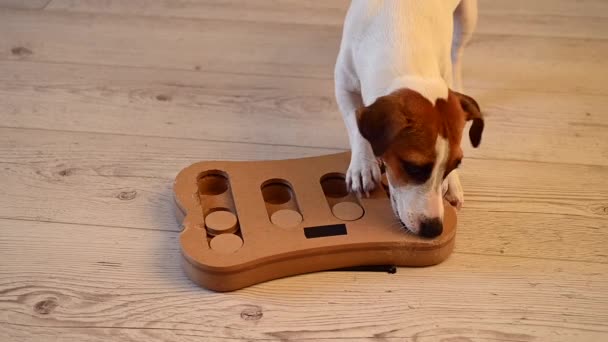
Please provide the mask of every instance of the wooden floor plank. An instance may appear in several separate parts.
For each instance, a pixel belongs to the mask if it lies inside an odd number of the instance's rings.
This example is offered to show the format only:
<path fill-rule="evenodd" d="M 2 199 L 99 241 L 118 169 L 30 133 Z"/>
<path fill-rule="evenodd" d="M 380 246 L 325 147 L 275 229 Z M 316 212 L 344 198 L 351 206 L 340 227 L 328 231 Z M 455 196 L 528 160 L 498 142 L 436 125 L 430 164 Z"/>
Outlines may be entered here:
<path fill-rule="evenodd" d="M 534 13 L 527 11 L 507 15 L 503 12 L 484 11 L 483 2 L 479 12 L 478 26 L 476 30 L 476 34 L 516 35 L 520 35 L 542 37 L 554 37 L 588 39 L 599 39 L 604 40 L 608 39 L 608 17 L 573 16 L 569 14 L 563 15 L 549 15 Z M 605 6 L 604 11 L 608 11 L 608 6 Z"/>
<path fill-rule="evenodd" d="M 592 17 L 608 17 L 608 2 L 601 0 L 579 0 L 575 1 L 565 0 L 537 0 L 533 2 L 525 0 L 480 0 L 479 3 L 480 10 L 489 13 L 503 14 L 504 16 L 513 17 L 520 15 L 528 15 L 526 14 L 539 15 L 571 16 Z"/>
<path fill-rule="evenodd" d="M 0 9 L 6 8 L 13 9 L 22 9 L 37 10 L 44 9 L 51 0 L 0 0 Z"/>
<path fill-rule="evenodd" d="M 456 339 L 518 341 L 597 341 L 608 337 L 608 279 L 605 265 L 584 263 L 455 254 L 438 267 L 415 269 L 400 268 L 396 274 L 326 272 L 288 278 L 254 286 L 234 293 L 216 294 L 198 288 L 187 280 L 180 269 L 177 233 L 0 220 L 0 227 L 12 226 L 0 238 L 0 259 L 18 261 L 0 265 L 0 336 L 11 336 L 19 341 L 34 341 L 43 336 L 61 336 L 64 340 L 96 341 L 104 338 L 131 341 L 192 340 L 196 337 L 210 340 L 231 339 L 296 341 L 301 340 L 385 338 L 406 341 L 434 341 L 438 339 Z"/>
<path fill-rule="evenodd" d="M 350 0 L 317 1 L 271 0 L 242 1 L 226 0 L 199 1 L 183 0 L 160 1 L 156 0 L 133 0 L 129 1 L 113 0 L 102 1 L 92 0 L 55 0 L 48 6 L 48 10 L 93 13 L 103 13 L 123 15 L 209 19 L 240 20 L 287 23 L 298 23 L 342 26 Z M 608 13 L 608 6 L 605 2 L 594 0 L 573 6 L 570 0 L 538 1 L 533 4 L 521 1 L 506 1 L 486 0 L 479 3 L 480 17 L 477 32 L 484 34 L 520 34 L 534 36 L 608 39 L 608 21 L 603 18 L 601 13 Z M 581 12 L 580 7 L 588 9 L 592 7 L 598 11 L 591 16 L 587 12 Z"/>
<path fill-rule="evenodd" d="M 166 68 L 191 70 L 197 68 L 206 71 L 219 71 L 254 74 L 258 73 L 265 74 L 294 75 L 325 78 L 332 74 L 330 65 L 334 63 L 337 50 L 338 32 L 335 27 L 290 25 L 286 24 L 262 24 L 243 21 L 236 26 L 235 22 L 211 20 L 168 19 L 160 21 L 153 18 L 108 16 L 93 14 L 82 14 L 54 12 L 45 12 L 40 15 L 33 11 L 7 11 L 0 12 L 0 32 L 7 32 L 7 38 L 0 41 L 0 59 L 27 59 L 41 61 Z M 31 53 L 15 53 L 15 48 L 27 48 Z M 276 35 L 277 30 L 284 34 Z"/>
<path fill-rule="evenodd" d="M 2 11 L 0 15 L 0 31 L 7 32 L 7 39 L 0 41 L 0 59 L 114 65 L 239 73 L 309 77 L 331 80 L 341 34 L 340 27 L 332 26 L 249 22 L 243 21 L 236 25 L 234 21 L 181 19 L 171 18 L 160 20 L 153 18 L 80 13 L 23 11 Z M 604 56 L 608 54 L 608 40 L 568 38 L 553 38 L 513 35 L 478 34 L 465 54 L 465 86 L 472 88 L 504 89 L 584 94 L 606 94 L 605 80 L 608 74 L 604 64 Z"/>
<path fill-rule="evenodd" d="M 341 25 L 345 15 L 350 0 L 312 1 L 282 0 L 267 0 L 245 1 L 223 0 L 200 1 L 184 0 L 132 0 L 127 2 L 123 1 L 69 0 L 55 0 L 46 9 L 56 11 L 63 11 L 116 14 L 121 15 L 170 17 L 206 19 L 235 19 L 252 21 L 333 25 Z"/>
<path fill-rule="evenodd" d="M 34 221 L 45 221 L 175 231 L 180 228 L 174 219 L 171 188 L 173 179 L 180 169 L 200 160 L 213 159 L 228 159 L 239 160 L 273 158 L 284 159 L 332 153 L 339 151 L 277 146 L 207 142 L 201 144 L 188 140 L 153 138 L 14 129 L 0 129 L 0 177 L 5 183 L 4 196 L 0 196 L 0 217 Z M 608 184 L 602 181 L 608 168 L 596 166 L 561 165 L 529 162 L 469 159 L 462 166 L 461 176 L 465 192 L 465 209 L 461 214 L 457 250 L 473 253 L 603 262 L 608 262 L 605 246 L 608 241 L 605 204 L 608 200 Z M 575 241 L 580 248 L 570 248 L 566 241 Z"/>
<path fill-rule="evenodd" d="M 183 168 L 199 160 L 210 159 L 261 159 L 271 157 L 282 159 L 335 152 L 337 150 L 317 149 L 279 146 L 200 142 L 190 140 L 145 138 L 45 131 L 18 132 L 10 130 L 1 135 L 0 148 L 3 152 L 1 172 L 6 176 L 7 191 L 0 198 L 3 207 L 0 216 L 33 220 L 72 222 L 169 230 L 178 230 L 172 207 L 173 197 L 171 190 L 173 178 Z M 18 197 L 30 203 L 24 204 Z"/>
<path fill-rule="evenodd" d="M 265 76 L 233 75 L 184 71 L 120 68 L 64 64 L 52 64 L 17 61 L 0 61 L 0 101 L 5 114 L 0 126 L 49 129 L 198 139 L 347 149 L 349 145 L 343 123 L 334 99 L 332 81 Z M 486 118 L 486 129 L 481 147 L 474 150 L 465 138 L 462 144 L 466 157 L 526 160 L 608 166 L 608 116 L 601 114 L 608 105 L 608 97 L 603 96 L 516 91 L 488 91 L 484 89 L 471 89 L 470 93 L 482 105 Z"/>
<path fill-rule="evenodd" d="M 253 2 L 243 2 L 236 0 L 132 0 L 128 2 L 113 0 L 98 1 L 94 0 L 53 0 L 46 9 L 85 12 L 116 13 L 127 15 L 147 15 L 177 17 L 212 18 L 237 18 L 241 20 L 248 19 L 261 21 L 284 20 L 291 22 L 330 24 L 342 24 L 341 18 L 344 14 L 351 0 L 313 1 L 285 0 L 257 0 Z M 531 3 L 526 0 L 480 0 L 478 4 L 479 10 L 483 13 L 501 14 L 507 16 L 531 14 L 537 16 L 551 15 L 558 16 L 607 17 L 608 4 L 602 0 L 579 0 L 575 2 L 568 0 L 538 0 Z"/>

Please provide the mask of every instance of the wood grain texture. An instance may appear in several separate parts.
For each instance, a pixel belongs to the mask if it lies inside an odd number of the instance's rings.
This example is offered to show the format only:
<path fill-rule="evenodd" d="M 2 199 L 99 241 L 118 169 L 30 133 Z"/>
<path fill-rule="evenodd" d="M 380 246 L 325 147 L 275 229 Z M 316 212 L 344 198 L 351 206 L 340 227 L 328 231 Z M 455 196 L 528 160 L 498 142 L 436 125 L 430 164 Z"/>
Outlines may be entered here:
<path fill-rule="evenodd" d="M 575 1 L 565 0 L 539 0 L 532 2 L 525 0 L 479 0 L 480 10 L 490 13 L 502 14 L 504 16 L 509 18 L 513 16 L 530 14 L 533 15 L 546 15 L 567 16 L 592 18 L 596 17 L 600 18 L 604 17 L 608 17 L 608 3 L 602 0 L 579 0 Z"/>
<path fill-rule="evenodd" d="M 314 1 L 274 0 L 239 1 L 231 0 L 196 1 L 188 0 L 134 0 L 129 1 L 115 0 L 54 0 L 47 8 L 47 10 L 91 13 L 101 13 L 123 15 L 207 19 L 240 20 L 263 22 L 317 24 L 341 26 L 350 0 Z M 602 15 L 608 12 L 608 4 L 600 0 L 577 2 L 565 0 L 535 1 L 534 5 L 523 1 L 483 0 L 479 2 L 480 13 L 479 34 L 517 34 L 539 36 L 608 39 L 608 23 Z M 595 8 L 597 15 L 592 17 L 585 15 L 581 8 L 586 9 Z"/>
<path fill-rule="evenodd" d="M 608 332 L 608 287 L 605 264 L 599 264 L 456 254 L 438 267 L 415 269 L 401 269 L 395 274 L 327 272 L 294 277 L 254 286 L 234 293 L 216 294 L 199 289 L 187 280 L 179 267 L 179 254 L 175 232 L 167 232 L 0 220 L 0 227 L 10 226 L 0 244 L 1 260 L 20 260 L 1 267 L 0 298 L 2 304 L 0 332 L 19 341 L 35 340 L 48 335 L 67 340 L 96 340 L 107 339 L 160 341 L 167 340 L 256 340 L 289 341 L 335 339 L 430 341 L 457 339 L 479 341 L 586 341 L 601 340 Z"/>
<path fill-rule="evenodd" d="M 2 11 L 0 15 L 0 31 L 7 32 L 7 40 L 0 40 L 0 59 L 23 60 L 137 67 L 144 67 L 221 72 L 229 73 L 292 76 L 331 80 L 342 29 L 337 26 L 309 25 L 243 21 L 236 25 L 234 21 L 209 19 L 157 18 L 126 16 L 111 16 L 94 13 L 83 13 L 23 11 Z M 603 95 L 607 93 L 604 81 L 608 76 L 608 70 L 603 68 L 604 56 L 608 54 L 608 40 L 532 36 L 505 34 L 477 34 L 466 52 L 464 71 L 466 88 L 505 89 Z M 24 47 L 29 53 L 18 53 Z"/>
<path fill-rule="evenodd" d="M 152 72 L 148 69 L 61 64 L 47 64 L 18 61 L 0 61 L 0 96 L 7 114 L 0 126 L 50 129 L 224 141 L 348 149 L 348 140 L 333 95 L 333 81 L 260 76 L 166 70 Z M 468 92 L 481 103 L 486 117 L 486 130 L 481 147 L 475 150 L 466 139 L 462 143 L 466 157 L 524 160 L 608 166 L 608 116 L 601 114 L 608 105 L 608 97 L 595 95 L 563 94 L 557 96 L 550 92 L 494 91 L 472 89 Z M 249 125 L 245 122 L 261 122 L 265 124 Z M 551 96 L 551 101 L 540 100 Z"/>
<path fill-rule="evenodd" d="M 207 19 L 242 20 L 264 22 L 295 23 L 329 25 L 341 25 L 345 15 L 349 0 L 315 1 L 283 0 L 258 0 L 254 1 L 224 0 L 199 1 L 185 0 L 132 0 L 127 2 L 123 1 L 69 0 L 59 0 L 51 3 L 47 10 L 77 12 L 102 13 L 124 15 Z"/>
<path fill-rule="evenodd" d="M 226 294 L 211 293 L 192 284 L 180 270 L 177 238 L 180 230 L 173 217 L 171 184 L 179 169 L 203 159 L 244 160 L 298 158 L 342 151 L 349 145 L 334 100 L 332 74 L 347 0 L 317 1 L 285 0 L 103 0 L 54 0 L 41 10 L 46 0 L 0 1 L 0 341 L 375 341 L 608 341 L 608 184 L 608 122 L 607 109 L 608 2 L 603 0 L 481 0 L 478 33 L 465 53 L 465 89 L 480 102 L 486 115 L 486 131 L 480 150 L 463 143 L 466 157 L 461 170 L 466 205 L 460 214 L 455 253 L 443 264 L 433 268 L 401 269 L 394 275 L 381 273 L 327 272 L 282 279 Z"/>
<path fill-rule="evenodd" d="M 192 140 L 126 136 L 39 130 L 0 129 L 0 164 L 0 178 L 6 182 L 5 196 L 0 197 L 0 217 L 36 221 L 66 222 L 157 230 L 175 231 L 179 229 L 173 214 L 172 180 L 181 169 L 199 160 L 220 159 L 241 160 L 271 158 L 282 159 L 332 153 L 337 151 L 292 147 L 212 142 L 194 145 Z M 457 250 L 488 254 L 608 262 L 605 246 L 607 240 L 606 205 L 608 201 L 608 184 L 602 182 L 608 168 L 599 166 L 559 165 L 529 162 L 469 159 L 463 164 L 461 176 L 466 192 L 466 209 L 460 214 Z M 572 250 L 563 241 L 577 241 L 583 248 Z M 546 248 L 541 250 L 527 241 L 542 241 Z M 226 151 L 221 157 L 217 151 Z"/>
<path fill-rule="evenodd" d="M 51 0 L 0 0 L 0 9 L 6 8 L 13 9 L 21 9 L 40 10 L 45 8 Z"/>
<path fill-rule="evenodd" d="M 201 159 L 219 158 L 224 159 L 260 159 L 274 156 L 280 159 L 299 156 L 331 153 L 332 150 L 277 146 L 205 142 L 200 144 L 190 140 L 161 139 L 155 138 L 98 135 L 87 133 L 75 134 L 64 132 L 38 131 L 35 135 L 45 141 L 42 145 L 32 140 L 32 136 L 26 139 L 19 139 L 17 131 L 2 135 L 1 145 L 6 153 L 2 163 L 5 167 L 1 171 L 14 180 L 4 179 L 7 183 L 7 194 L 1 198 L 6 206 L 0 216 L 27 219 L 134 227 L 153 229 L 174 230 L 178 228 L 172 209 L 173 196 L 171 190 L 173 178 L 183 168 Z M 33 202 L 23 205 L 15 202 L 18 197 L 29 198 Z M 24 162 L 28 155 L 34 158 L 33 163 Z M 99 163 L 104 155 L 108 157 L 105 162 Z M 27 163 L 34 168 L 22 169 Z M 99 148 L 109 148 L 103 153 Z M 217 151 L 225 151 L 220 156 Z M 42 192 L 42 196 L 33 195 Z M 75 207 L 80 210 L 68 210 Z"/>

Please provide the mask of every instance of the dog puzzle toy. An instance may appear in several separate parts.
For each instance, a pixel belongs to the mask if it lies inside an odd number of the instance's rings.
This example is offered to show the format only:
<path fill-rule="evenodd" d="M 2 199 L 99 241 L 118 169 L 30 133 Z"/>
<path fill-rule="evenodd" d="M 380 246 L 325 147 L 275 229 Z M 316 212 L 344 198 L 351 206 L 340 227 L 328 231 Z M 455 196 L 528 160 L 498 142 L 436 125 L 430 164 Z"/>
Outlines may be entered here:
<path fill-rule="evenodd" d="M 195 283 L 214 291 L 231 291 L 269 280 L 305 273 L 361 266 L 382 265 L 409 266 L 428 266 L 440 263 L 451 254 L 455 242 L 456 212 L 446 201 L 443 234 L 431 239 L 423 238 L 407 232 L 393 214 L 385 181 L 365 198 L 346 191 L 345 175 L 350 159 L 350 152 L 336 154 L 298 159 L 266 161 L 211 161 L 195 163 L 179 172 L 174 183 L 174 194 L 178 218 L 183 227 L 180 237 L 182 264 L 186 273 Z"/>

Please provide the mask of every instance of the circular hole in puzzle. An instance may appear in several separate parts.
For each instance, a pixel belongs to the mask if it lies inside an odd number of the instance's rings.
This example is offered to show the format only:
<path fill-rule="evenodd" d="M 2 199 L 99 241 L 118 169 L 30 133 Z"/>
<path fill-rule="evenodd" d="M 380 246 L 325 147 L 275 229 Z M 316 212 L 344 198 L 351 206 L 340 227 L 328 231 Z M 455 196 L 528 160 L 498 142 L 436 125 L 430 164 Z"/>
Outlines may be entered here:
<path fill-rule="evenodd" d="M 345 221 L 354 221 L 359 219 L 363 216 L 364 212 L 363 208 L 359 204 L 352 202 L 339 202 L 332 207 L 332 212 L 336 218 Z"/>
<path fill-rule="evenodd" d="M 232 233 L 236 232 L 237 228 L 237 223 L 238 221 L 236 215 L 229 211 L 225 209 L 217 209 L 209 213 L 205 218 L 205 225 L 209 234 L 213 235 L 217 235 L 225 233 Z"/>
<path fill-rule="evenodd" d="M 278 205 L 283 204 L 288 202 L 292 199 L 292 195 L 291 188 L 286 184 L 276 181 L 274 181 L 269 183 L 262 186 L 262 194 L 265 201 L 271 204 Z"/>
<path fill-rule="evenodd" d="M 217 252 L 224 254 L 230 254 L 235 252 L 242 247 L 243 241 L 238 235 L 232 234 L 221 234 L 216 236 L 211 239 L 210 244 L 211 249 Z"/>
<path fill-rule="evenodd" d="M 210 173 L 203 176 L 199 178 L 198 183 L 199 192 L 204 195 L 220 195 L 228 190 L 228 180 L 225 176 L 220 174 Z"/>
<path fill-rule="evenodd" d="M 296 226 L 300 224 L 303 220 L 302 215 L 298 212 L 294 210 L 288 209 L 282 209 L 277 211 L 272 214 L 270 219 L 273 224 L 283 228 L 291 228 Z"/>
<path fill-rule="evenodd" d="M 321 181 L 321 185 L 325 196 L 333 198 L 342 198 L 348 195 L 348 192 L 344 176 L 339 174 L 330 174 L 323 177 Z"/>

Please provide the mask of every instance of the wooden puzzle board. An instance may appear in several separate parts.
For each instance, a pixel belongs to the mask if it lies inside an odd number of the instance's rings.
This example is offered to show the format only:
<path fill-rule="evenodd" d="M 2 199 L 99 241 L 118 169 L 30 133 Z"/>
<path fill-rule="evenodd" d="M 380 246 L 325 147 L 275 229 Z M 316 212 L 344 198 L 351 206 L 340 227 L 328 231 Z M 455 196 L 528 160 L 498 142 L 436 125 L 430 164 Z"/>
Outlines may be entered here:
<path fill-rule="evenodd" d="M 387 191 L 380 186 L 365 199 L 346 192 L 344 178 L 350 159 L 349 152 L 324 156 L 289 160 L 240 162 L 220 161 L 199 162 L 183 169 L 175 179 L 174 190 L 178 216 L 183 225 L 180 241 L 184 268 L 191 279 L 202 286 L 218 291 L 229 291 L 272 279 L 303 273 L 355 266 L 370 265 L 424 266 L 436 264 L 447 258 L 453 249 L 456 221 L 455 210 L 446 203 L 443 234 L 433 239 L 422 238 L 404 231 L 392 211 Z"/>

